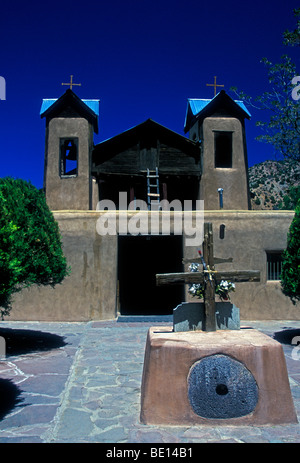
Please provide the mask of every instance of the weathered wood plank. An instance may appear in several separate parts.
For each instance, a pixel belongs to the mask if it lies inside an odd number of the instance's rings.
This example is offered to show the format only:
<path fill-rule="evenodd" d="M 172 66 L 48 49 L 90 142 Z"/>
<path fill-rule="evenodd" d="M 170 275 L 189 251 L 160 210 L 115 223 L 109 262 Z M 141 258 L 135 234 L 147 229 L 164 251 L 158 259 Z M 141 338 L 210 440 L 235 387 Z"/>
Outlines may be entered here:
<path fill-rule="evenodd" d="M 115 147 L 115 153 L 108 155 L 103 154 L 102 159 L 100 158 L 93 164 L 93 171 L 99 174 L 111 173 L 118 174 L 134 174 L 145 171 L 147 168 L 154 169 L 158 164 L 160 167 L 160 174 L 169 175 L 189 175 L 198 176 L 201 174 L 200 170 L 199 159 L 195 160 L 194 156 L 188 154 L 180 150 L 162 145 L 162 149 L 158 140 L 153 140 L 153 146 L 148 148 L 142 147 L 138 144 L 134 144 L 126 149 Z"/>
<path fill-rule="evenodd" d="M 233 258 L 232 257 L 228 258 L 222 258 L 214 257 L 214 264 L 225 263 L 229 263 L 233 262 Z M 183 264 L 194 263 L 201 263 L 201 258 L 184 258 L 182 261 Z"/>
<path fill-rule="evenodd" d="M 260 271 L 256 270 L 234 270 L 230 271 L 220 271 L 215 274 L 216 281 L 227 280 L 229 280 L 233 282 L 260 282 Z"/>
<path fill-rule="evenodd" d="M 174 284 L 186 284 L 203 283 L 204 279 L 204 276 L 202 272 L 179 272 L 181 273 L 159 274 L 156 275 L 156 283 L 158 286 Z M 214 277 L 216 282 L 220 282 L 222 280 L 229 280 L 233 282 L 260 282 L 260 271 L 252 270 L 233 270 L 231 271 L 219 271 L 214 273 Z"/>
<path fill-rule="evenodd" d="M 167 285 L 174 284 L 186 284 L 201 283 L 204 281 L 204 277 L 202 273 L 196 272 L 182 272 L 180 273 L 158 274 L 156 274 L 156 282 L 157 286 Z"/>
<path fill-rule="evenodd" d="M 209 275 L 204 273 L 204 277 L 206 281 L 204 288 L 204 299 L 205 321 L 205 331 L 216 331 L 215 306 L 215 279 L 209 279 Z M 213 236 L 212 223 L 204 223 L 204 234 L 203 253 L 203 257 L 208 269 L 214 270 L 213 243 Z"/>

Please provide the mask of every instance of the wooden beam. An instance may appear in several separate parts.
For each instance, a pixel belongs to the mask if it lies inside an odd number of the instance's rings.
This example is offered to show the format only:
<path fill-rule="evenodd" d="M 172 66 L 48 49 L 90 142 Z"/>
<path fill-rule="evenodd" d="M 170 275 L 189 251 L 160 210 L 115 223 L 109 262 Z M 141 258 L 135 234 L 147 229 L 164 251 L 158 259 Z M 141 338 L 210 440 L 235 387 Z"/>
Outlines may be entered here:
<path fill-rule="evenodd" d="M 215 274 L 214 275 L 216 279 L 218 282 L 222 280 L 229 280 L 233 282 L 260 282 L 260 271 L 256 270 L 234 270 L 230 271 L 220 271 Z"/>
<path fill-rule="evenodd" d="M 203 274 L 198 272 L 183 272 L 179 273 L 159 274 L 156 274 L 156 282 L 157 286 L 167 285 L 174 284 L 185 284 L 202 283 L 204 280 Z"/>
<path fill-rule="evenodd" d="M 205 331 L 216 331 L 215 303 L 215 281 L 212 277 L 210 280 L 208 273 L 204 274 L 205 279 L 204 292 L 204 299 L 205 321 Z M 204 261 L 207 265 L 207 269 L 214 271 L 213 243 L 213 236 L 212 223 L 204 223 L 204 232 L 203 255 Z"/>
<path fill-rule="evenodd" d="M 214 264 L 225 263 L 229 263 L 233 262 L 233 258 L 232 257 L 226 258 L 222 258 L 214 257 Z M 182 261 L 183 264 L 194 263 L 201 263 L 201 258 L 184 258 Z"/>
<path fill-rule="evenodd" d="M 186 284 L 203 283 L 204 277 L 202 272 L 180 272 L 182 273 L 158 274 L 156 276 L 156 282 L 157 286 L 167 285 L 174 284 Z M 216 282 L 220 282 L 222 280 L 229 280 L 233 282 L 260 282 L 260 271 L 252 270 L 233 270 L 231 271 L 220 271 L 213 274 Z"/>

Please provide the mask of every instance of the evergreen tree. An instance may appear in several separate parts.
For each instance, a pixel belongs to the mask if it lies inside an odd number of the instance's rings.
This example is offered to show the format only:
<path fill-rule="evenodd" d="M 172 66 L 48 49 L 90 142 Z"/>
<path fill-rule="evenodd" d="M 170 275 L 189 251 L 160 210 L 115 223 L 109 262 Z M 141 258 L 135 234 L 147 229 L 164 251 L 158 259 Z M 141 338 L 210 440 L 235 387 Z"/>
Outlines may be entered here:
<path fill-rule="evenodd" d="M 33 185 L 26 181 L 9 178 L 0 178 L 0 312 L 2 316 L 8 315 L 11 308 L 13 294 L 34 284 L 54 286 L 62 281 L 69 272 L 65 258 L 63 254 L 61 240 L 58 225 L 46 203 L 44 193 L 36 189 Z"/>
<path fill-rule="evenodd" d="M 272 145 L 276 154 L 287 159 L 291 159 L 296 161 L 300 161 L 300 104 L 292 98 L 292 93 L 295 86 L 292 82 L 296 74 L 296 67 L 289 56 L 283 55 L 280 63 L 274 64 L 265 58 L 262 61 L 265 65 L 267 69 L 269 82 L 271 89 L 254 99 L 243 92 L 238 92 L 236 87 L 231 87 L 231 90 L 247 103 L 257 109 L 267 111 L 270 115 L 269 121 L 257 121 L 256 125 L 262 129 L 264 133 L 255 138 L 258 140 Z"/>
<path fill-rule="evenodd" d="M 290 46 L 300 46 L 300 8 L 296 9 L 294 9 L 294 15 L 297 19 L 297 23 L 296 28 L 292 31 L 288 30 L 284 32 L 284 44 Z"/>
<path fill-rule="evenodd" d="M 255 138 L 258 140 L 270 144 L 274 147 L 275 153 L 284 158 L 300 161 L 300 100 L 292 98 L 293 93 L 299 88 L 298 80 L 294 81 L 297 76 L 296 66 L 288 55 L 283 55 L 280 62 L 276 64 L 273 63 L 266 58 L 261 59 L 267 69 L 270 90 L 255 98 L 238 91 L 236 87 L 231 87 L 231 90 L 247 103 L 253 107 L 260 110 L 266 111 L 270 116 L 268 121 L 257 121 L 255 124 L 263 129 L 264 134 Z M 300 8 L 293 11 L 297 19 L 297 28 L 293 31 L 286 31 L 283 36 L 285 45 L 290 46 L 296 46 L 300 45 Z"/>
<path fill-rule="evenodd" d="M 300 200 L 298 200 L 294 218 L 290 226 L 287 241 L 287 247 L 283 254 L 283 262 L 281 276 L 281 285 L 283 293 L 289 297 L 294 304 L 300 300 Z"/>
<path fill-rule="evenodd" d="M 291 186 L 283 198 L 283 201 L 279 202 L 278 209 L 289 210 L 295 210 L 297 203 L 300 198 L 300 185 L 296 185 L 298 186 Z"/>

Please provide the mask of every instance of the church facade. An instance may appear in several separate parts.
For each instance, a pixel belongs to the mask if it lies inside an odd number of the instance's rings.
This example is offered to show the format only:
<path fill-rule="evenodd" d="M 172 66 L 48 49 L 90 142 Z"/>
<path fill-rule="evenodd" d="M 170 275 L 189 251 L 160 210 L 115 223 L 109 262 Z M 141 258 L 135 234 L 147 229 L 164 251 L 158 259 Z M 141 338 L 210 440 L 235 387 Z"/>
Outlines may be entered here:
<path fill-rule="evenodd" d="M 48 204 L 52 210 L 94 210 L 100 199 L 110 199 L 118 204 L 119 191 L 127 192 L 129 202 L 138 199 L 148 202 L 147 173 L 157 173 L 159 194 L 159 200 L 192 200 L 194 205 L 196 200 L 203 200 L 206 211 L 220 209 L 220 190 L 222 190 L 222 208 L 229 210 L 248 210 L 250 206 L 245 128 L 245 119 L 250 119 L 250 114 L 242 102 L 232 100 L 223 90 L 211 100 L 189 99 L 187 109 L 184 128 L 185 132 L 189 132 L 189 138 L 184 137 L 149 119 L 143 123 L 95 146 L 93 144 L 93 132 L 98 132 L 99 100 L 80 100 L 70 89 L 58 100 L 43 100 L 41 116 L 46 119 L 46 141 L 44 187 Z"/>
<path fill-rule="evenodd" d="M 168 315 L 181 301 L 190 300 L 186 286 L 157 287 L 155 281 L 156 273 L 172 273 L 187 270 L 188 266 L 183 264 L 183 259 L 196 257 L 204 221 L 213 223 L 215 256 L 225 259 L 232 258 L 231 262 L 219 264 L 218 270 L 259 270 L 262 277 L 260 283 L 239 283 L 231 298 L 235 305 L 239 307 L 242 319 L 300 319 L 299 310 L 281 292 L 279 279 L 282 251 L 286 246 L 287 232 L 294 215 L 293 211 L 251 211 L 248 178 L 248 167 L 245 122 L 251 117 L 243 102 L 234 100 L 223 90 L 210 100 L 188 99 L 184 130 L 188 137 L 180 135 L 150 119 L 110 139 L 94 145 L 93 134 L 98 132 L 99 100 L 81 100 L 70 88 L 58 99 L 42 101 L 41 116 L 46 122 L 44 188 L 47 202 L 59 224 L 66 256 L 73 272 L 56 288 L 32 288 L 17 295 L 10 319 L 27 320 L 78 321 L 116 319 L 120 315 Z M 185 214 L 189 211 L 190 229 L 185 229 Z M 167 217 L 169 229 L 163 229 Z M 190 233 L 194 233 L 196 239 L 192 240 Z"/>

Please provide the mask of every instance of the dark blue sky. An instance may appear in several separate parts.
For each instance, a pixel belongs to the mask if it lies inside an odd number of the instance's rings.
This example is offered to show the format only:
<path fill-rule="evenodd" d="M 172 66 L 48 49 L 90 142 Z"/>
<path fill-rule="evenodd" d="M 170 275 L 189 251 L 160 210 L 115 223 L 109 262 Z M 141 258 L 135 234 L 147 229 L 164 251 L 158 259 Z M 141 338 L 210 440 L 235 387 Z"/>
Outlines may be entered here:
<path fill-rule="evenodd" d="M 233 85 L 255 97 L 268 89 L 266 70 L 260 61 L 263 56 L 277 63 L 283 53 L 292 54 L 300 74 L 299 51 L 282 46 L 282 33 L 287 29 L 293 29 L 296 23 L 292 10 L 298 6 L 294 0 L 211 1 L 127 0 L 41 1 L 5 1 L 0 2 L 0 75 L 6 79 L 6 101 L 0 100 L 0 175 L 24 178 L 40 188 L 43 182 L 45 120 L 39 117 L 42 98 L 58 98 L 67 89 L 60 84 L 69 81 L 71 73 L 82 86 L 73 88 L 80 98 L 100 99 L 99 135 L 94 138 L 96 143 L 118 134 L 150 118 L 183 135 L 187 98 L 213 98 L 213 89 L 205 85 L 212 82 L 215 74 L 227 92 Z M 246 123 L 249 165 L 273 158 L 272 148 L 253 139 L 262 132 L 254 124 L 262 115 L 250 108 L 252 119 Z"/>

